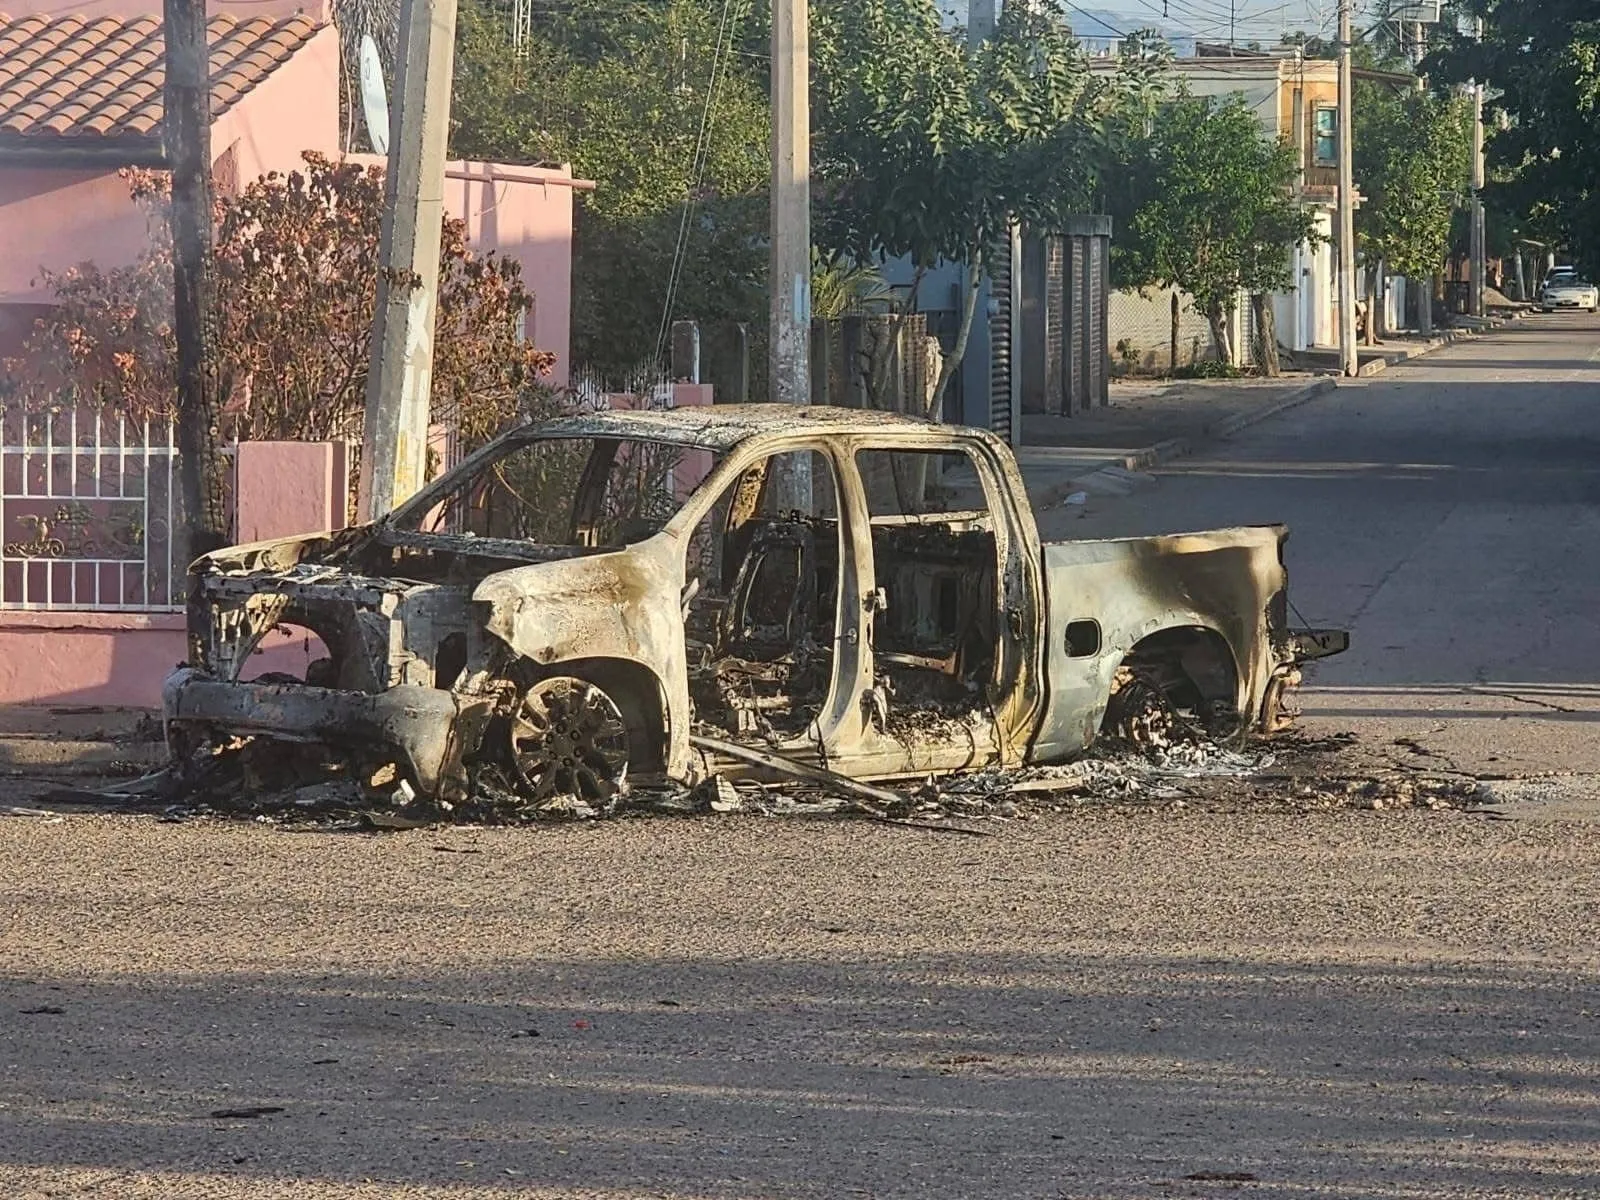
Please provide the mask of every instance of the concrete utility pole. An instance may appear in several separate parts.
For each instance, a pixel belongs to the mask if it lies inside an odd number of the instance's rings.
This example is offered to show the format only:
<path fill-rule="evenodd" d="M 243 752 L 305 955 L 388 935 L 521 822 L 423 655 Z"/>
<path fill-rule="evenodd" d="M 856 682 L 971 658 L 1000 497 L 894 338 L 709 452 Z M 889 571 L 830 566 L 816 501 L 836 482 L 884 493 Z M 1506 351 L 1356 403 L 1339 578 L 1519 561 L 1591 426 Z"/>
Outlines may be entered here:
<path fill-rule="evenodd" d="M 1481 317 L 1485 314 L 1485 284 L 1486 266 L 1485 219 L 1481 193 L 1485 180 L 1483 114 L 1484 88 L 1483 82 L 1474 79 L 1469 84 L 1472 90 L 1473 108 L 1473 132 L 1469 242 L 1471 263 L 1470 309 L 1472 316 Z M 1474 37 L 1481 43 L 1483 36 L 1483 20 L 1477 17 L 1474 21 Z"/>
<path fill-rule="evenodd" d="M 1352 142 L 1352 114 L 1353 92 L 1351 53 L 1352 49 L 1351 0 L 1339 0 L 1338 119 L 1338 196 L 1337 231 L 1340 359 L 1342 373 L 1349 377 L 1357 376 L 1359 368 L 1356 346 L 1353 149 Z"/>
<path fill-rule="evenodd" d="M 368 520 L 382 516 L 419 490 L 423 483 L 428 442 L 431 383 L 443 211 L 443 198 L 457 0 L 403 0 L 397 71 L 397 126 L 389 151 L 380 247 L 380 272 L 370 371 L 367 382 L 361 489 L 361 514 Z"/>
<path fill-rule="evenodd" d="M 774 402 L 801 405 L 811 403 L 811 313 L 810 160 L 808 0 L 773 0 L 771 38 L 771 146 L 769 272 L 769 396 Z M 777 483 L 783 506 L 808 514 L 814 511 L 810 455 L 797 455 L 781 463 Z"/>
<path fill-rule="evenodd" d="M 770 273 L 770 369 L 772 398 L 781 403 L 806 404 L 810 399 L 809 361 L 811 241 L 810 237 L 808 0 L 774 0 L 772 7 L 771 60 L 771 113 L 772 125 Z"/>
<path fill-rule="evenodd" d="M 177 354 L 177 439 L 188 559 L 218 548 L 229 540 L 220 438 L 221 388 L 218 375 L 213 246 L 208 33 L 205 0 L 164 0 L 165 63 L 163 141 L 171 172 L 170 228 L 173 241 L 174 287 L 174 330 Z"/>

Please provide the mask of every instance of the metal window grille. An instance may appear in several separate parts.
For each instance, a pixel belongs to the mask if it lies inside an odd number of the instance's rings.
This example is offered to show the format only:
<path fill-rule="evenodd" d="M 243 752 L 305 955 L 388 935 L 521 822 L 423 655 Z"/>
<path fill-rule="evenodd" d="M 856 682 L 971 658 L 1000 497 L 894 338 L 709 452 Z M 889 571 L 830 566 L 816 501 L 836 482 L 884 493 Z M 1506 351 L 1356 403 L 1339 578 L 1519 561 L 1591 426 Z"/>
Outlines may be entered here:
<path fill-rule="evenodd" d="M 170 419 L 138 421 L 107 411 L 9 403 L 0 408 L 0 609 L 150 612 L 182 611 L 181 588 L 175 589 L 176 531 L 180 526 L 175 430 Z"/>

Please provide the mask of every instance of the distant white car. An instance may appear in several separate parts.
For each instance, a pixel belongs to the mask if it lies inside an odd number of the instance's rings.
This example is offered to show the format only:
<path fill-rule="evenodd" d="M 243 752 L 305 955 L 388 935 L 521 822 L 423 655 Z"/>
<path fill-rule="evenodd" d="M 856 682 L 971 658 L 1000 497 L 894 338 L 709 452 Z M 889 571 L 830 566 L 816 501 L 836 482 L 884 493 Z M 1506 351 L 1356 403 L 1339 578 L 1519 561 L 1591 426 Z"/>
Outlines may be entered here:
<path fill-rule="evenodd" d="M 1539 296 L 1538 307 L 1541 312 L 1549 312 L 1557 310 L 1582 310 L 1592 313 L 1600 310 L 1600 287 L 1573 276 L 1555 278 L 1546 283 Z"/>

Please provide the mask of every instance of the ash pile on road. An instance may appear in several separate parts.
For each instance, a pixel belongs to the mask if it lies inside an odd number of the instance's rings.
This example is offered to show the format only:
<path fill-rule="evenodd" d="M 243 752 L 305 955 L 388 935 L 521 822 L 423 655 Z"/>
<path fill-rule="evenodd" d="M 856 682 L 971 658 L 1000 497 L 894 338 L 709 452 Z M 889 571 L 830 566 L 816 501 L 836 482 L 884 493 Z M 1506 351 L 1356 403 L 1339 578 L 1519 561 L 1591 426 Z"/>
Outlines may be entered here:
<path fill-rule="evenodd" d="M 170 821 L 214 817 L 343 828 L 403 829 L 438 824 L 502 825 L 628 817 L 737 813 L 771 817 L 861 817 L 893 823 L 979 832 L 998 823 L 1072 812 L 1132 810 L 1311 812 L 1339 809 L 1391 810 L 1462 808 L 1490 802 L 1481 785 L 1470 777 L 1428 774 L 1351 755 L 1353 737 L 1313 739 L 1289 733 L 1261 743 L 1223 744 L 1192 735 L 1139 745 L 1104 740 L 1082 758 L 1063 765 L 952 774 L 861 794 L 844 787 L 800 780 L 760 783 L 716 777 L 696 788 L 634 788 L 600 804 L 565 795 L 534 806 L 492 776 L 480 779 L 470 800 L 450 805 L 421 798 L 394 775 L 360 778 L 313 747 L 289 747 L 245 740 L 176 772 L 169 769 L 109 790 L 55 795 L 68 803 L 155 813 Z"/>

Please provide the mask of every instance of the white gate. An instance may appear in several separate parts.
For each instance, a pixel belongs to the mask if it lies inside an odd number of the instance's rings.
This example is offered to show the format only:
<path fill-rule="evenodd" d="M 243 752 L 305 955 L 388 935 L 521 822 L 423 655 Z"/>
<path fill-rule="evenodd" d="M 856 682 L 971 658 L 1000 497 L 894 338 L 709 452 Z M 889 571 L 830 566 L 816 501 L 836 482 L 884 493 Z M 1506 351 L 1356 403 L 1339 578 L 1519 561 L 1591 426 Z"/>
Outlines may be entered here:
<path fill-rule="evenodd" d="M 180 528 L 174 429 L 170 419 L 136 421 L 108 412 L 7 402 L 0 410 L 0 609 L 153 612 L 182 610 L 182 589 L 174 587 L 175 529 Z"/>

